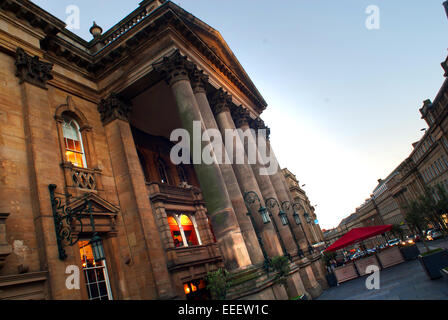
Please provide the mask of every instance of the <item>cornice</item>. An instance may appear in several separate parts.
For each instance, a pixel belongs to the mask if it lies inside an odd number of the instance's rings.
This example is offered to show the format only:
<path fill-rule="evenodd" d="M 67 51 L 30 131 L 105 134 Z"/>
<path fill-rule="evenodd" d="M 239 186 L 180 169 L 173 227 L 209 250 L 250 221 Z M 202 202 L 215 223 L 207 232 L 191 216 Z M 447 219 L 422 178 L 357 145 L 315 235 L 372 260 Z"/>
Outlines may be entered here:
<path fill-rule="evenodd" d="M 62 58 L 85 74 L 90 79 L 100 79 L 104 74 L 109 74 L 119 61 L 130 59 L 136 49 L 142 46 L 155 36 L 163 29 L 172 27 L 185 39 L 191 44 L 205 57 L 243 93 L 256 105 L 260 114 L 266 107 L 265 101 L 250 89 L 219 57 L 216 53 L 195 34 L 177 14 L 174 10 L 174 4 L 168 1 L 141 20 L 97 52 L 92 52 L 92 48 L 93 43 L 89 43 L 84 51 L 61 37 L 53 35 L 48 35 L 45 39 L 41 41 L 42 48 L 48 52 L 48 55 L 54 57 L 57 61 Z M 105 41 L 112 31 L 109 31 L 96 41 Z M 70 34 L 64 30 L 63 34 L 69 38 Z M 77 43 L 79 39 L 71 39 Z M 80 44 L 86 46 L 85 42 Z"/>
<path fill-rule="evenodd" d="M 65 28 L 66 24 L 28 0 L 0 0 L 0 9 L 6 11 L 10 12 L 15 15 L 18 19 L 27 21 L 32 27 L 42 29 L 46 35 L 55 35 L 60 32 Z"/>

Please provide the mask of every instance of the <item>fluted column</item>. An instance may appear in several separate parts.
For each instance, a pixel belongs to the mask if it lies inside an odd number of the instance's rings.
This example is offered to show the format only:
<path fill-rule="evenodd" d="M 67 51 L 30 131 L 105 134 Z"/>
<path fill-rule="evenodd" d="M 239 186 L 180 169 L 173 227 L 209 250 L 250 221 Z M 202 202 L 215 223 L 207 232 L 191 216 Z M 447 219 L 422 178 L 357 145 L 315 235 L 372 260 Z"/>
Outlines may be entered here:
<path fill-rule="evenodd" d="M 234 117 L 238 119 L 236 125 L 245 133 L 244 136 L 242 144 L 246 151 L 246 156 L 250 157 L 250 152 L 251 148 L 255 148 L 255 154 L 257 155 L 257 159 L 260 159 L 259 151 L 256 144 L 255 137 L 252 133 L 249 126 L 250 117 L 247 111 L 243 107 L 239 107 L 234 110 Z M 278 199 L 277 195 L 268 175 L 262 175 L 262 167 L 258 161 L 254 161 L 254 163 L 250 163 L 251 169 L 263 197 L 266 200 L 270 198 Z M 279 207 L 273 210 L 271 219 L 274 219 L 277 226 L 279 235 L 288 254 L 295 257 L 298 253 L 297 247 L 295 243 L 289 227 L 282 224 L 278 215 L 279 211 Z M 223 119 L 217 122 L 228 122 L 227 118 L 232 115 L 225 113 L 219 117 Z M 244 175 L 240 179 L 243 185 L 244 183 Z"/>
<path fill-rule="evenodd" d="M 256 142 L 255 143 L 256 134 L 252 132 L 249 124 L 252 120 L 248 111 L 240 106 L 241 107 L 234 108 L 231 113 L 231 118 L 234 126 L 246 133 L 242 139 L 242 144 L 246 151 L 246 156 L 251 153 L 250 148 L 254 148 L 256 157 L 260 160 L 260 157 Z M 261 174 L 262 167 L 257 160 L 255 163 L 250 165 L 251 171 L 264 198 L 265 199 L 272 198 L 276 198 L 276 194 L 274 189 L 268 176 Z M 278 211 L 271 217 L 275 219 L 280 232 L 280 236 L 289 254 L 294 257 L 298 255 L 298 250 L 289 226 L 283 226 L 278 216 Z M 292 262 L 292 268 L 296 271 L 287 279 L 292 291 L 300 294 L 308 294 L 300 275 L 297 271 L 297 266 Z M 245 181 L 243 175 L 241 184 Z M 248 163 L 247 158 L 244 163 Z M 270 223 L 271 228 L 274 226 Z"/>
<path fill-rule="evenodd" d="M 257 237 L 251 222 L 247 214 L 247 209 L 233 169 L 228 160 L 228 156 L 226 150 L 222 149 L 223 159 L 223 163 L 219 165 L 226 187 L 228 193 L 234 209 L 238 223 L 244 238 L 249 255 L 253 264 L 263 263 L 264 259 L 263 253 L 258 242 Z M 206 95 L 205 85 L 208 81 L 208 76 L 204 75 L 204 73 L 196 68 L 190 73 L 191 82 L 196 100 L 198 104 L 203 123 L 207 129 L 219 130 Z M 221 139 L 222 146 L 225 145 Z"/>
<path fill-rule="evenodd" d="M 311 254 L 308 250 L 308 243 L 305 232 L 294 222 L 294 218 L 292 216 L 293 210 L 289 210 L 287 213 L 293 231 L 298 241 L 302 251 L 307 254 L 308 258 L 301 259 L 302 266 L 300 270 L 301 276 L 304 282 L 306 290 L 310 293 L 313 299 L 321 294 L 322 290 L 321 286 L 317 280 L 320 274 L 315 274 L 312 267 L 315 262 L 310 262 Z M 271 147 L 269 139 L 270 130 L 259 117 L 252 123 L 256 129 L 264 129 L 268 132 L 265 138 L 260 134 L 259 138 L 263 139 L 266 144 L 266 156 L 277 165 L 276 172 L 273 174 L 269 175 L 269 177 L 281 202 L 288 201 L 292 204 L 294 200 L 287 186 L 287 183 L 279 165 L 278 166 L 278 161 Z M 306 221 L 302 221 L 302 223 L 306 223 Z"/>
<path fill-rule="evenodd" d="M 234 135 L 232 145 L 233 149 L 228 152 L 234 155 L 239 153 L 245 156 L 241 164 L 236 163 L 236 159 L 229 159 L 232 164 L 228 166 L 235 173 L 237 185 L 243 194 L 250 191 L 257 193 L 260 197 L 261 203 L 254 203 L 252 207 L 253 217 L 265 247 L 268 255 L 272 257 L 283 255 L 281 246 L 272 224 L 273 223 L 264 224 L 261 217 L 258 213 L 259 206 L 265 206 L 259 186 L 250 166 L 247 161 L 247 157 L 244 151 L 244 147 L 238 135 Z M 223 137 L 225 137 L 227 129 L 236 133 L 236 128 L 230 112 L 231 97 L 221 89 L 214 94 L 211 109 L 215 115 L 217 125 Z"/>
<path fill-rule="evenodd" d="M 271 148 L 269 139 L 270 129 L 266 127 L 264 123 L 260 118 L 257 118 L 250 123 L 252 127 L 257 133 L 259 129 L 264 129 L 267 133 L 265 138 L 261 135 L 257 135 L 257 139 L 262 139 L 266 146 L 266 153 L 267 159 L 271 159 L 277 166 L 275 173 L 267 176 L 271 183 L 277 195 L 280 202 L 288 201 L 292 204 L 294 201 L 287 187 L 287 183 L 284 178 L 277 160 Z M 308 250 L 308 247 L 304 232 L 301 229 L 295 222 L 294 224 L 294 219 L 292 216 L 293 210 L 289 210 L 285 211 L 289 218 L 290 224 L 293 231 L 301 249 L 305 254 Z"/>
<path fill-rule="evenodd" d="M 194 167 L 200 183 L 204 198 L 207 204 L 208 214 L 228 270 L 233 270 L 250 265 L 251 263 L 248 251 L 246 246 L 228 193 L 226 187 L 224 179 L 217 163 L 213 163 L 209 165 L 202 162 L 200 164 L 196 163 Z M 154 65 L 155 70 L 165 79 L 170 88 L 176 102 L 180 119 L 183 127 L 190 134 L 190 150 L 197 150 L 199 146 L 194 146 L 194 122 L 201 122 L 201 137 L 205 130 L 199 110 L 198 104 L 194 95 L 188 74 L 193 68 L 193 64 L 177 51 L 170 56 L 164 58 L 162 62 Z M 209 146 L 210 142 L 202 142 L 201 151 L 205 148 Z"/>

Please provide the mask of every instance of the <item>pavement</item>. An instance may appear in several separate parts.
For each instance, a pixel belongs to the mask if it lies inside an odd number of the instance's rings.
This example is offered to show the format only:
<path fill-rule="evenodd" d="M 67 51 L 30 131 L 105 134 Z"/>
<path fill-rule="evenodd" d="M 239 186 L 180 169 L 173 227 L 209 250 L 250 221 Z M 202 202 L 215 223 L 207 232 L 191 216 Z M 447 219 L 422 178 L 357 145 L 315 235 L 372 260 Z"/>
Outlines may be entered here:
<path fill-rule="evenodd" d="M 413 260 L 380 271 L 380 288 L 370 290 L 366 288 L 366 280 L 368 276 L 361 277 L 341 284 L 339 286 L 328 289 L 316 300 L 448 300 L 448 275 L 436 280 L 430 280 L 426 274 L 422 266 L 418 260 Z M 431 250 L 439 247 L 448 248 L 448 239 L 444 239 L 428 242 Z M 421 252 L 425 251 L 422 244 L 418 243 Z"/>

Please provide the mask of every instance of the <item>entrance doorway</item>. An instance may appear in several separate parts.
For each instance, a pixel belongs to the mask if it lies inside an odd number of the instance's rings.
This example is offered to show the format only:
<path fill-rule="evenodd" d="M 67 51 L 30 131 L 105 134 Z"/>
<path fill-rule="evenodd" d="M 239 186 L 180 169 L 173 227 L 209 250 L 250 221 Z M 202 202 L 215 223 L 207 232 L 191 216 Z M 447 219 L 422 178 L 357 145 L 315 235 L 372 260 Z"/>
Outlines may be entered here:
<path fill-rule="evenodd" d="M 109 280 L 107 267 L 105 259 L 95 261 L 94 255 L 90 241 L 79 241 L 79 246 L 82 265 L 89 300 L 111 300 L 113 299 Z"/>

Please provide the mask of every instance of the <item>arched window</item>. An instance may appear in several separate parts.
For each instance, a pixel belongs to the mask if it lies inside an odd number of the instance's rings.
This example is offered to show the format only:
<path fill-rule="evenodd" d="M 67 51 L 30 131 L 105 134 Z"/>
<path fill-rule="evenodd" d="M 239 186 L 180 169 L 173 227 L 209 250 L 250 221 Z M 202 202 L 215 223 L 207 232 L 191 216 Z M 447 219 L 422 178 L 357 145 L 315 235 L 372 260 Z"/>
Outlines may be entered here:
<path fill-rule="evenodd" d="M 62 127 L 65 146 L 65 152 L 66 160 L 74 165 L 78 167 L 87 168 L 86 160 L 82 138 L 79 125 L 75 120 L 67 116 L 63 116 L 63 120 Z"/>
<path fill-rule="evenodd" d="M 177 166 L 179 178 L 181 182 L 181 183 L 185 183 L 188 184 L 188 180 L 185 169 L 182 165 L 178 165 L 180 166 Z"/>
<path fill-rule="evenodd" d="M 174 247 L 192 246 L 196 246 L 202 244 L 197 232 L 197 227 L 193 216 L 192 219 L 188 216 L 183 214 L 181 215 L 174 214 L 169 216 L 168 216 L 167 220 L 174 243 Z"/>
<path fill-rule="evenodd" d="M 178 224 L 176 220 L 173 216 L 168 216 L 168 222 L 175 247 L 180 247 L 184 246 L 184 244 L 181 231 Z"/>
<path fill-rule="evenodd" d="M 182 228 L 184 232 L 186 239 L 187 242 L 189 246 L 194 246 L 199 245 L 198 239 L 196 233 L 195 227 L 192 222 L 190 218 L 186 215 L 181 215 L 180 219 L 181 221 Z"/>
<path fill-rule="evenodd" d="M 146 165 L 146 161 L 145 158 L 142 153 L 138 150 L 137 151 L 137 152 L 140 164 L 144 174 L 145 181 L 150 181 L 150 179 Z"/>
<path fill-rule="evenodd" d="M 159 157 L 158 161 L 158 165 L 157 163 L 160 179 L 161 183 L 166 184 L 170 184 L 169 176 L 168 176 L 167 172 L 167 168 L 165 162 L 161 159 Z"/>

